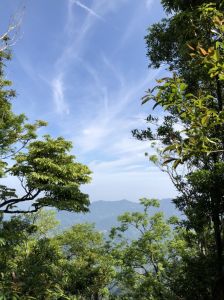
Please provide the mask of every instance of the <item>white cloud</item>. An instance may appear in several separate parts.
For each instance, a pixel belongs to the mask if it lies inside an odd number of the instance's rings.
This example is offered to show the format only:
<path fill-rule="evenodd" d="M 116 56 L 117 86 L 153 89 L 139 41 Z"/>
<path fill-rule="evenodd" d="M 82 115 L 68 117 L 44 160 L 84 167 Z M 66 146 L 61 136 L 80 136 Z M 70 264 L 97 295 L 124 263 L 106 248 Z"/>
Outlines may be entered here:
<path fill-rule="evenodd" d="M 109 173 L 108 172 L 94 173 L 93 176 L 93 180 L 91 184 L 82 187 L 82 190 L 90 195 L 90 201 L 104 200 L 111 201 L 125 199 L 132 201 L 138 201 L 140 198 L 145 197 L 162 199 L 166 198 L 170 198 L 177 194 L 175 190 L 171 184 L 170 180 L 167 175 L 157 170 L 148 170 L 144 171 L 140 171 Z"/>
<path fill-rule="evenodd" d="M 146 11 L 150 11 L 151 8 L 155 0 L 145 0 L 145 4 L 144 2 L 138 4 L 137 8 L 133 11 L 132 15 L 128 22 L 128 26 L 125 27 L 124 30 L 122 37 L 115 51 L 116 53 L 120 51 L 133 37 L 137 35 L 142 28 L 142 27 L 145 22 L 146 25 L 144 26 L 148 26 L 148 23 L 149 17 L 148 13 L 142 13 L 142 8 L 147 9 Z M 139 18 L 141 18 L 141 22 L 139 22 Z"/>
<path fill-rule="evenodd" d="M 141 94 L 147 87 L 149 83 L 156 75 L 160 71 L 156 70 L 151 72 L 146 77 L 144 73 L 140 81 L 134 83 L 130 82 L 125 82 L 121 87 L 114 91 L 110 91 L 109 96 L 106 92 L 102 97 L 102 90 L 106 90 L 105 83 L 101 82 L 99 90 L 98 101 L 102 100 L 104 104 L 98 109 L 96 104 L 95 113 L 95 117 L 89 120 L 88 125 L 83 121 L 83 126 L 79 133 L 72 136 L 75 143 L 79 148 L 81 153 L 86 153 L 90 151 L 97 150 L 107 152 L 116 153 L 113 151 L 118 151 L 117 144 L 121 152 L 121 145 L 127 149 L 128 147 L 140 151 L 144 150 L 146 148 L 143 144 L 138 142 L 138 147 L 135 140 L 131 138 L 131 130 L 137 127 L 141 121 L 137 119 L 131 119 L 123 114 L 128 111 L 133 100 L 139 99 Z M 93 89 L 95 90 L 97 86 L 93 85 Z M 101 79 L 97 77 L 97 81 Z M 86 115 L 86 119 L 88 119 L 88 115 Z"/>
<path fill-rule="evenodd" d="M 117 45 L 108 53 L 104 54 L 100 51 L 96 61 L 88 59 L 84 52 L 92 39 L 88 39 L 90 32 L 94 34 L 94 25 L 103 20 L 109 26 L 106 21 L 108 13 L 114 11 L 126 1 L 93 0 L 91 7 L 86 5 L 79 1 L 69 0 L 68 5 L 68 17 L 66 27 L 67 41 L 55 65 L 56 74 L 52 80 L 55 93 L 54 98 L 57 108 L 61 105 L 62 109 L 57 109 L 58 112 L 66 109 L 66 105 L 64 93 L 65 89 L 63 80 L 64 76 L 68 75 L 72 64 L 82 70 L 83 81 L 79 81 L 77 85 L 81 92 L 80 105 L 72 116 L 72 102 L 70 107 L 71 113 L 64 123 L 66 135 L 71 137 L 79 154 L 93 172 L 93 181 L 91 185 L 84 187 L 85 191 L 94 196 L 92 200 L 114 200 L 125 198 L 135 201 L 144 196 L 164 198 L 169 197 L 175 193 L 167 176 L 150 164 L 144 154 L 146 152 L 151 152 L 149 142 L 145 143 L 134 140 L 131 136 L 131 130 L 139 127 L 145 116 L 142 112 L 139 116 L 133 115 L 135 104 L 152 82 L 158 75 L 161 70 L 143 70 L 139 76 L 132 76 L 126 70 L 122 71 L 121 63 L 117 66 L 115 51 L 122 48 L 128 39 L 139 32 L 139 13 L 146 4 L 148 9 L 154 1 L 147 1 L 141 5 L 141 9 L 136 12 L 124 31 L 123 42 Z M 75 17 L 78 8 L 73 6 L 78 6 L 88 12 L 78 27 Z M 79 114 L 79 109 L 83 111 L 82 117 Z M 58 73 L 63 74 L 62 78 L 58 77 Z M 143 18 L 148 18 L 146 13 Z"/>
<path fill-rule="evenodd" d="M 150 150 L 150 142 L 148 141 L 139 141 L 131 137 L 131 133 L 130 132 L 130 136 L 125 136 L 121 138 L 118 142 L 113 145 L 112 149 L 114 153 L 119 154 L 126 154 L 130 155 L 131 154 L 136 155 L 136 153 L 141 153 L 144 155 L 145 152 L 149 152 Z"/>
<path fill-rule="evenodd" d="M 102 57 L 104 63 L 108 68 L 108 70 L 112 71 L 113 74 L 115 79 L 117 79 L 118 82 L 121 88 L 124 87 L 125 81 L 124 77 L 121 73 L 110 60 L 109 60 L 107 56 L 103 54 Z"/>
<path fill-rule="evenodd" d="M 67 5 L 68 9 L 67 22 L 65 25 L 65 33 L 66 41 L 61 53 L 55 63 L 54 70 L 55 68 L 55 73 L 52 77 L 50 84 L 52 91 L 53 95 L 53 99 L 56 106 L 56 112 L 61 113 L 61 107 L 63 112 L 68 113 L 69 111 L 64 99 L 64 85 L 63 78 L 66 76 L 68 69 L 75 59 L 78 59 L 80 53 L 86 41 L 86 37 L 88 33 L 93 27 L 94 22 L 99 19 L 104 21 L 104 18 L 97 13 L 94 8 L 90 8 L 83 4 L 79 1 L 73 0 L 69 0 Z M 84 20 L 82 24 L 78 29 L 74 26 L 75 18 L 74 14 L 73 9 L 74 4 L 86 10 L 88 13 Z M 57 76 L 58 73 L 63 75 Z M 93 15 L 97 18 L 92 18 Z"/>
<path fill-rule="evenodd" d="M 101 125 L 96 123 L 85 128 L 81 131 L 81 134 L 78 140 L 76 138 L 76 141 L 81 148 L 82 149 L 82 153 L 88 152 L 101 147 L 103 139 L 104 141 L 105 139 L 109 133 L 110 129 L 106 126 Z"/>
<path fill-rule="evenodd" d="M 154 0 L 146 0 L 146 5 L 147 9 L 150 9 L 152 5 L 154 2 Z"/>
<path fill-rule="evenodd" d="M 69 114 L 69 109 L 68 104 L 65 100 L 64 93 L 64 83 L 62 75 L 59 75 L 53 79 L 51 83 L 53 95 L 53 99 L 55 106 L 56 112 L 59 114 Z"/>
<path fill-rule="evenodd" d="M 98 14 L 92 9 L 85 5 L 79 1 L 73 0 L 72 2 L 78 6 L 82 8 L 89 13 L 89 14 L 94 16 L 99 19 L 103 21 L 105 21 L 105 19 Z"/>

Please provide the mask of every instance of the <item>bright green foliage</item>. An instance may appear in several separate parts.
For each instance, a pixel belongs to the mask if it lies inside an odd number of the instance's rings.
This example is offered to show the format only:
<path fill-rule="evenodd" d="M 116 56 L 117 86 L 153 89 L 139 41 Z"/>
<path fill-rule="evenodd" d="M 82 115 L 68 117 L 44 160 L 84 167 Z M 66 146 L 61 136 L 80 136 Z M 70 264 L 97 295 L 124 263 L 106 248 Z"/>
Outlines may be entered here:
<path fill-rule="evenodd" d="M 154 67 L 158 67 L 165 64 L 170 71 L 175 71 L 184 79 L 188 86 L 188 92 L 197 92 L 200 88 L 216 96 L 217 91 L 216 82 L 212 82 L 206 70 L 202 68 L 200 64 L 195 64 L 190 55 L 192 51 L 191 47 L 195 48 L 200 45 L 204 48 L 207 49 L 212 46 L 215 42 L 213 30 L 214 30 L 214 22 L 213 18 L 223 12 L 223 1 L 207 1 L 203 0 L 195 1 L 180 1 L 182 0 L 171 1 L 163 0 L 164 8 L 173 13 L 149 28 L 149 32 L 146 37 L 146 41 L 148 50 L 147 54 L 150 60 L 150 66 Z M 184 5 L 186 8 L 178 10 L 177 7 L 180 7 Z M 204 6 L 198 6 L 198 4 L 204 4 Z M 210 4 L 212 2 L 215 4 Z"/>
<path fill-rule="evenodd" d="M 131 299 L 151 299 L 155 300 L 162 299 L 178 300 L 181 299 L 188 300 L 197 299 L 201 300 L 208 299 L 212 299 L 212 291 L 214 287 L 215 281 L 216 266 L 214 265 L 215 255 L 213 251 L 214 247 L 211 230 L 208 228 L 197 228 L 197 231 L 188 227 L 189 223 L 187 220 L 180 222 L 175 216 L 165 221 L 163 214 L 159 212 L 153 215 L 149 212 L 151 207 L 158 207 L 158 201 L 149 199 L 142 199 L 141 202 L 144 206 L 144 212 L 126 213 L 119 217 L 120 222 L 120 226 L 111 230 L 111 246 L 113 255 L 116 259 L 117 273 L 115 280 L 119 293 L 114 299 L 120 299 L 124 300 Z M 133 240 L 127 239 L 126 233 L 130 227 L 138 232 L 138 237 Z"/>
<path fill-rule="evenodd" d="M 5 242 L 0 248 L 1 268 L 0 293 L 6 297 L 6 299 L 12 299 L 13 296 L 19 299 L 47 299 L 48 289 L 54 290 L 57 286 L 61 279 L 60 260 L 62 257 L 60 249 L 54 241 L 46 236 L 48 229 L 52 227 L 55 223 L 51 213 L 41 213 L 37 216 L 33 217 L 14 217 L 9 221 L 3 221 L 0 233 L 1 236 Z M 44 230 L 42 224 L 46 223 L 48 220 L 48 227 Z M 37 224 L 34 222 L 36 218 Z M 40 233 L 38 226 L 40 226 Z"/>
<path fill-rule="evenodd" d="M 187 300 L 194 299 L 204 299 L 213 284 L 208 279 L 215 269 L 212 265 L 212 257 L 208 261 L 209 245 L 209 234 L 199 241 L 195 231 L 179 227 L 177 218 L 173 217 L 166 221 L 160 212 L 150 216 L 150 207 L 159 207 L 158 201 L 154 199 L 142 199 L 141 202 L 144 207 L 144 213 L 126 213 L 119 218 L 120 226 L 112 230 L 112 240 L 106 244 L 102 234 L 96 231 L 91 224 L 78 224 L 64 232 L 57 235 L 52 235 L 54 227 L 57 223 L 54 217 L 54 213 L 50 211 L 39 211 L 38 213 L 22 215 L 3 222 L 0 231 L 0 237 L 2 241 L 0 248 L 1 275 L 0 280 L 0 295 L 4 296 L 6 300 L 17 299 L 58 299 L 62 300 L 73 299 L 79 300 L 100 299 L 157 299 L 183 299 Z M 125 233 L 132 226 L 138 233 L 138 237 L 133 240 L 127 239 Z M 200 273 L 197 267 L 200 263 Z M 207 283 L 207 290 L 203 290 Z"/>
<path fill-rule="evenodd" d="M 62 233 L 55 235 L 54 228 L 58 223 L 54 217 L 55 213 L 48 211 L 44 211 L 40 210 L 38 213 L 22 215 L 19 217 L 12 217 L 10 221 L 4 221 L 0 230 L 0 237 L 3 242 L 0 246 L 0 267 L 1 271 L 0 284 L 0 295 L 4 295 L 6 300 L 11 300 L 13 296 L 19 299 L 59 299 L 63 300 L 70 299 L 79 299 L 86 300 L 91 298 L 96 299 L 109 296 L 109 285 L 115 274 L 114 263 L 114 259 L 108 251 L 102 234 L 96 231 L 92 225 L 88 224 L 79 224 Z"/>
<path fill-rule="evenodd" d="M 60 282 L 63 281 L 63 275 L 62 271 L 63 265 L 63 257 L 59 247 L 54 241 L 47 238 L 43 238 L 35 242 L 31 247 L 30 251 L 18 265 L 17 268 L 18 279 L 19 283 L 16 284 L 20 290 L 20 294 L 34 297 L 34 299 L 47 299 L 50 290 L 57 290 L 57 287 Z"/>
<path fill-rule="evenodd" d="M 26 190 L 31 191 L 37 196 L 41 193 L 45 193 L 41 197 L 37 199 L 33 205 L 37 209 L 44 206 L 53 206 L 59 209 L 64 209 L 78 211 L 86 211 L 89 202 L 88 200 L 88 196 L 80 192 L 79 188 L 80 184 L 88 182 L 90 173 L 89 169 L 81 164 L 74 161 L 74 156 L 68 153 L 72 146 L 72 143 L 66 141 L 62 138 L 53 139 L 46 135 L 44 141 L 34 141 L 27 146 L 28 152 L 20 153 L 15 156 L 16 163 L 10 169 L 11 174 L 19 177 Z M 18 202 L 16 200 L 9 202 L 11 206 Z"/>
<path fill-rule="evenodd" d="M 43 237 L 49 237 L 53 236 L 57 233 L 58 229 L 57 228 L 60 224 L 60 220 L 59 222 L 56 218 L 56 212 L 52 210 L 46 210 L 40 209 L 37 213 L 33 214 L 28 214 L 23 216 L 23 219 L 30 223 L 34 225 L 37 230 L 33 233 L 32 232 L 32 237 L 35 239 L 39 239 Z"/>
<path fill-rule="evenodd" d="M 144 205 L 144 213 L 137 212 L 131 213 L 126 213 L 119 217 L 120 226 L 112 229 L 111 236 L 115 241 L 113 252 L 117 260 L 118 267 L 117 284 L 121 292 L 121 299 L 162 299 L 179 299 L 170 287 L 170 280 L 168 275 L 172 264 L 172 260 L 169 260 L 169 256 L 172 250 L 172 256 L 175 257 L 178 248 L 183 248 L 185 243 L 176 237 L 175 241 L 169 222 L 164 220 L 163 213 L 159 212 L 150 217 L 150 207 L 159 207 L 159 202 L 155 200 L 142 199 L 140 204 Z M 123 233 L 127 231 L 130 227 L 134 228 L 138 233 L 139 237 L 135 240 L 130 240 L 126 239 Z M 174 264 L 172 269 L 175 269 Z"/>
<path fill-rule="evenodd" d="M 0 106 L 1 110 L 0 127 L 0 150 L 1 166 L 3 167 L 7 164 L 3 159 L 9 158 L 15 153 L 25 146 L 29 141 L 37 137 L 36 132 L 37 129 L 42 126 L 46 126 L 46 122 L 38 121 L 32 125 L 26 123 L 27 117 L 23 114 L 17 115 L 13 113 L 12 108 L 11 101 L 16 95 L 15 91 L 11 88 L 12 82 L 5 79 L 4 69 L 5 65 L 4 66 L 5 60 L 10 59 L 10 54 L 8 50 L 4 51 L 0 51 Z M 0 175 L 3 176 L 4 174 L 4 169 L 1 169 Z"/>
<path fill-rule="evenodd" d="M 69 153 L 72 149 L 72 144 L 61 137 L 54 139 L 47 135 L 41 139 L 37 139 L 37 129 L 47 124 L 42 121 L 38 121 L 34 124 L 28 124 L 25 114 L 18 115 L 14 114 L 12 110 L 11 99 L 15 97 L 15 93 L 11 88 L 12 83 L 5 79 L 4 70 L 4 61 L 10 58 L 10 53 L 7 51 L 0 51 L 0 149 L 0 178 L 10 175 L 16 176 L 20 181 L 25 194 L 18 196 L 15 189 L 0 184 L 0 211 L 5 213 L 34 212 L 45 206 L 52 206 L 61 209 L 76 211 L 87 211 L 89 203 L 88 196 L 80 191 L 80 185 L 90 182 L 90 171 L 86 166 L 76 162 L 74 156 Z M 28 202 L 26 211 L 17 207 L 22 202 Z"/>
<path fill-rule="evenodd" d="M 224 152 L 222 137 L 222 132 L 218 133 L 217 129 L 222 127 L 224 120 L 224 110 L 219 111 L 214 108 L 214 97 L 212 96 L 201 93 L 200 97 L 197 97 L 192 94 L 186 92 L 187 85 L 183 81 L 183 80 L 175 76 L 172 78 L 166 78 L 158 82 L 162 84 L 153 89 L 156 91 L 156 95 L 151 94 L 151 90 L 144 98 L 144 103 L 149 100 L 153 100 L 157 103 L 154 107 L 158 105 L 162 106 L 164 110 L 173 113 L 173 115 L 177 116 L 182 128 L 180 132 L 168 128 L 169 124 L 168 125 L 169 120 L 171 126 L 175 124 L 175 117 L 168 116 L 164 123 L 167 128 L 161 126 L 157 132 L 157 134 L 152 135 L 152 139 L 160 139 L 160 135 L 163 142 L 168 145 L 163 150 L 164 164 L 174 161 L 174 167 L 176 168 L 178 164 L 190 159 L 192 157 L 196 157 L 204 153 L 209 156 L 212 153 Z M 165 129 L 170 129 L 169 131 Z"/>
<path fill-rule="evenodd" d="M 148 128 L 148 133 L 144 132 L 134 131 L 136 137 L 153 139 L 157 140 L 161 139 L 168 146 L 163 149 L 164 157 L 164 164 L 174 162 L 174 167 L 183 162 L 204 153 L 209 154 L 217 152 L 224 153 L 223 135 L 224 113 L 222 99 L 211 91 L 209 92 L 201 86 L 195 94 L 191 93 L 192 87 L 185 76 L 183 78 L 174 73 L 172 78 L 164 78 L 157 81 L 159 85 L 148 91 L 146 96 L 143 99 L 143 104 L 151 100 L 155 101 L 154 109 L 159 105 L 167 112 L 172 114 L 172 117 L 167 117 L 174 122 L 168 127 L 164 121 L 165 128 L 160 126 L 155 135 Z M 220 87 L 224 78 L 223 74 L 224 70 L 223 62 L 224 52 L 224 27 L 223 22 L 224 16 L 221 12 L 216 10 L 211 4 L 198 9 L 202 17 L 207 19 L 211 26 L 210 31 L 214 33 L 215 37 L 211 42 L 210 47 L 206 50 L 200 46 L 199 41 L 195 48 L 189 44 L 184 44 L 186 49 L 191 50 L 191 64 L 199 65 L 202 72 L 209 75 L 206 81 L 215 78 L 215 84 L 217 80 Z M 182 128 L 181 132 L 176 132 L 172 129 L 177 122 Z M 194 76 L 194 69 L 191 74 Z M 174 152 L 175 156 L 170 155 Z"/>
<path fill-rule="evenodd" d="M 66 272 L 67 280 L 64 288 L 67 295 L 75 295 L 83 297 L 85 299 L 101 299 L 101 297 L 109 294 L 109 285 L 115 275 L 114 260 L 111 254 L 107 250 L 102 234 L 94 230 L 93 226 L 89 224 L 79 224 L 74 226 L 69 230 L 65 232 L 60 236 L 58 238 L 60 244 L 64 250 L 64 254 L 67 259 L 66 266 Z"/>

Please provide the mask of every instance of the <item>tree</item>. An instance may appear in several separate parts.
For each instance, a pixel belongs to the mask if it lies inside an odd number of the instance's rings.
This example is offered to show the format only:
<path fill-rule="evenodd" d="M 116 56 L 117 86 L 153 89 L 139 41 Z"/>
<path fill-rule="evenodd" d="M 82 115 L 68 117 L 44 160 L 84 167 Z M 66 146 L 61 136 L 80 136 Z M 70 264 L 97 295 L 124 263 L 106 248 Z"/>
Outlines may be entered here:
<path fill-rule="evenodd" d="M 172 13 L 170 17 L 151 27 L 146 38 L 151 66 L 158 67 L 163 63 L 167 64 L 169 71 L 174 72 L 172 77 L 168 77 L 158 81 L 159 85 L 149 91 L 143 99 L 144 104 L 150 100 L 156 101 L 154 107 L 161 106 L 167 113 L 161 126 L 158 122 L 158 117 L 150 115 L 146 120 L 153 125 L 142 131 L 136 130 L 132 133 L 139 139 L 147 139 L 155 142 L 158 147 L 158 159 L 154 156 L 150 158 L 168 173 L 180 194 L 174 201 L 179 209 L 185 212 L 188 219 L 185 223 L 187 229 L 196 231 L 198 242 L 202 245 L 201 254 L 205 265 L 211 259 L 215 268 L 208 275 L 212 284 L 213 299 L 223 299 L 224 295 L 224 263 L 223 259 L 224 253 L 224 238 L 222 229 L 224 212 L 223 208 L 224 186 L 223 170 L 224 162 L 224 143 L 223 136 L 224 122 L 223 99 L 223 57 L 224 53 L 223 24 L 224 20 L 223 13 L 222 1 L 217 1 L 209 4 L 205 1 L 184 2 L 180 1 L 167 1 L 162 2 L 166 10 Z M 205 248 L 210 251 L 206 256 L 202 254 Z M 209 290 L 205 299 L 211 299 L 211 294 Z M 216 256 L 211 255 L 215 250 Z M 198 265 L 198 270 L 202 267 Z"/>
<path fill-rule="evenodd" d="M 109 286 L 115 274 L 114 264 L 114 260 L 107 248 L 102 233 L 97 232 L 91 224 L 84 224 L 76 224 L 70 229 L 58 236 L 59 243 L 62 248 L 66 261 L 65 266 L 67 279 L 64 288 L 66 295 L 75 295 L 78 297 L 84 297 L 81 299 L 89 299 L 98 300 L 109 294 Z"/>
<path fill-rule="evenodd" d="M 178 295 L 174 292 L 169 276 L 172 268 L 172 277 L 176 272 L 177 266 L 181 265 L 180 263 L 176 264 L 181 251 L 184 251 L 185 242 L 171 228 L 171 223 L 176 222 L 176 218 L 171 218 L 170 221 L 165 220 L 162 212 L 158 212 L 153 215 L 149 212 L 151 207 L 159 207 L 159 202 L 154 199 L 141 199 L 140 201 L 144 208 L 144 213 L 136 212 L 130 213 L 128 212 L 122 215 L 117 219 L 120 221 L 120 226 L 112 229 L 111 234 L 112 242 L 114 242 L 112 249 L 117 261 L 117 273 L 116 282 L 120 292 L 121 299 L 170 299 L 179 299 Z M 132 240 L 128 239 L 124 234 L 130 227 L 138 232 L 138 237 Z"/>
<path fill-rule="evenodd" d="M 23 114 L 17 115 L 13 113 L 11 101 L 16 95 L 15 91 L 11 88 L 12 82 L 5 79 L 4 71 L 5 63 L 11 56 L 8 47 L 0 49 L 0 147 L 0 177 L 12 176 L 16 176 L 19 180 L 24 191 L 23 195 L 17 195 L 16 190 L 5 185 L 0 185 L 0 212 L 9 213 L 17 213 L 34 212 L 45 206 L 52 206 L 60 209 L 64 209 L 76 211 L 87 211 L 89 203 L 88 196 L 80 191 L 80 185 L 90 182 L 90 171 L 87 166 L 81 164 L 75 161 L 75 156 L 71 155 L 72 143 L 65 140 L 61 137 L 54 139 L 47 135 L 38 140 L 37 129 L 42 126 L 46 126 L 46 122 L 41 121 L 37 121 L 33 124 L 27 123 L 27 117 Z M 31 203 L 31 207 L 23 209 L 17 206 L 21 203 Z M 7 43 L 7 35 L 3 35 L 3 38 L 0 38 L 1 42 Z"/>
<path fill-rule="evenodd" d="M 55 213 L 48 211 L 41 211 L 31 215 L 21 215 L 18 217 L 13 216 L 9 221 L 3 221 L 0 231 L 0 235 L 2 242 L 0 249 L 1 272 L 0 283 L 0 295 L 5 299 L 49 299 L 50 292 L 57 291 L 59 286 L 63 280 L 62 271 L 61 273 L 63 258 L 62 253 L 59 246 L 54 239 L 49 237 L 50 231 L 58 224 L 54 217 Z"/>
<path fill-rule="evenodd" d="M 19 299 L 77 299 L 91 299 L 98 300 L 109 296 L 109 286 L 115 275 L 114 260 L 112 255 L 108 250 L 107 245 L 103 238 L 103 235 L 95 230 L 92 224 L 78 224 L 63 232 L 56 234 L 52 231 L 58 223 L 55 217 L 55 212 L 41 210 L 37 213 L 27 214 L 17 217 L 13 216 L 9 221 L 3 221 L 0 230 L 0 237 L 2 242 L 0 246 L 0 266 L 1 270 L 0 285 L 0 295 L 8 299 L 15 297 Z"/>
<path fill-rule="evenodd" d="M 10 47 L 11 47 L 16 44 L 17 41 L 19 36 L 20 27 L 23 19 L 25 8 L 25 6 L 24 6 L 17 10 L 17 11 L 15 15 L 10 18 L 9 24 L 7 29 L 4 33 L 0 35 L 0 52 L 8 51 Z"/>

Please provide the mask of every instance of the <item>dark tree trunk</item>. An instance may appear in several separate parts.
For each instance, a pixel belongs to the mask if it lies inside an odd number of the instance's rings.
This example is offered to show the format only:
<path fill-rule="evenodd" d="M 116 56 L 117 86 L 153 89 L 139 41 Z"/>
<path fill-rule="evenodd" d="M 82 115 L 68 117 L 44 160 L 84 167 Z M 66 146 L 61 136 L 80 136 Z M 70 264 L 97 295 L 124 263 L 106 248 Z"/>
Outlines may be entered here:
<path fill-rule="evenodd" d="M 99 295 L 96 291 L 93 296 L 93 300 L 100 300 Z"/>
<path fill-rule="evenodd" d="M 216 250 L 216 268 L 217 278 L 215 284 L 215 286 L 213 292 L 213 300 L 224 300 L 224 272 L 223 255 L 223 243 L 222 230 L 221 223 L 219 215 L 220 211 L 220 200 L 214 199 L 215 203 L 214 202 L 213 214 L 214 232 L 215 236 Z"/>

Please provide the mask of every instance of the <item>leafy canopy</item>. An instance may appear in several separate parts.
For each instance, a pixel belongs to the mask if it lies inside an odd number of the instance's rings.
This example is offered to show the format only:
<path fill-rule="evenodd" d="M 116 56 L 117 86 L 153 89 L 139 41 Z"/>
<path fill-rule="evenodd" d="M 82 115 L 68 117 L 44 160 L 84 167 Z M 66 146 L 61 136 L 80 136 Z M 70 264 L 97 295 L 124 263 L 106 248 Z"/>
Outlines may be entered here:
<path fill-rule="evenodd" d="M 10 53 L 8 49 L 0 50 L 0 153 L 0 178 L 11 176 L 18 178 L 21 184 L 23 190 L 23 194 L 18 194 L 16 190 L 7 185 L 0 185 L 0 212 L 10 213 L 34 212 L 42 207 L 47 206 L 55 207 L 59 209 L 63 209 L 75 211 L 87 211 L 89 203 L 88 196 L 80 191 L 80 185 L 90 182 L 90 171 L 88 167 L 75 161 L 75 156 L 70 154 L 72 148 L 72 144 L 61 137 L 53 138 L 48 135 L 38 138 L 37 129 L 43 126 L 47 123 L 39 120 L 32 124 L 27 123 L 27 117 L 23 114 L 18 115 L 13 112 L 11 102 L 16 95 L 15 91 L 11 88 L 12 82 L 5 79 L 4 69 L 6 61 L 10 58 Z M 19 203 L 25 203 L 26 209 L 21 209 Z"/>

